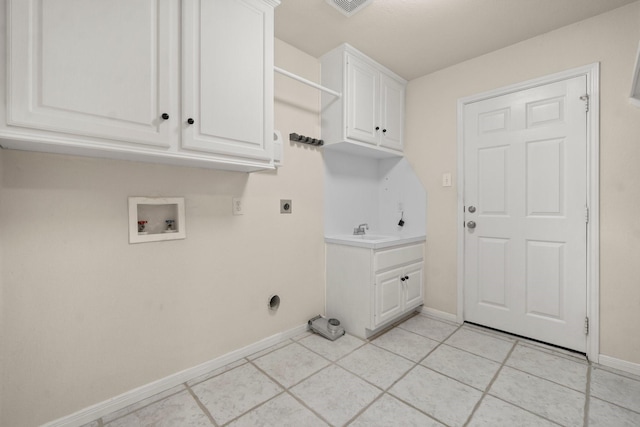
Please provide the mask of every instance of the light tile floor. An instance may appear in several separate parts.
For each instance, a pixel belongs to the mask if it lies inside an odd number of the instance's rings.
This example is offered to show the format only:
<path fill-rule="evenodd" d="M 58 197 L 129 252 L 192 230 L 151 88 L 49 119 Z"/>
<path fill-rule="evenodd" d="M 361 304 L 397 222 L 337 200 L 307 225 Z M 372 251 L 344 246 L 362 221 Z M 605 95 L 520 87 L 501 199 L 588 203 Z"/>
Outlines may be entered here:
<path fill-rule="evenodd" d="M 471 325 L 456 325 L 418 314 L 368 342 L 348 335 L 333 342 L 311 333 L 304 334 L 95 421 L 86 426 L 94 427 L 279 426 L 305 427 L 322 426 L 492 426 L 602 426 L 611 427 L 640 426 L 640 377 L 591 364 L 579 355 Z"/>

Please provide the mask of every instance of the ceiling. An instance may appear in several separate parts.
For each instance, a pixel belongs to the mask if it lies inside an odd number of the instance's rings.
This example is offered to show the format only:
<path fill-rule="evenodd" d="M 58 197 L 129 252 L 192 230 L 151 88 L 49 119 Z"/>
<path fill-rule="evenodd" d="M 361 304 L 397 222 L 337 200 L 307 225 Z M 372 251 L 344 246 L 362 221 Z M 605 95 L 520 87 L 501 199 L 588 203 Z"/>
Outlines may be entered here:
<path fill-rule="evenodd" d="M 636 1 L 632 0 L 375 0 L 348 19 L 324 0 L 282 0 L 275 13 L 275 36 L 314 57 L 318 57 L 342 43 L 347 42 L 408 80 L 412 79 L 585 19 Z"/>

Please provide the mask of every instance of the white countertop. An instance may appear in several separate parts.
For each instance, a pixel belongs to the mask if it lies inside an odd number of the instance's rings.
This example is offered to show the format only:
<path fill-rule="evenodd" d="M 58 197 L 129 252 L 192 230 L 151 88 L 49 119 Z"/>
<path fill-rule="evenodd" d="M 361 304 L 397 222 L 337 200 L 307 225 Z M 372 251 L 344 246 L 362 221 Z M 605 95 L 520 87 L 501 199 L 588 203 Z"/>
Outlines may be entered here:
<path fill-rule="evenodd" d="M 426 240 L 426 236 L 396 236 L 386 235 L 367 234 L 363 235 L 339 235 L 325 236 L 325 242 L 328 243 L 359 247 L 373 249 L 379 249 L 406 244 L 423 242 Z"/>

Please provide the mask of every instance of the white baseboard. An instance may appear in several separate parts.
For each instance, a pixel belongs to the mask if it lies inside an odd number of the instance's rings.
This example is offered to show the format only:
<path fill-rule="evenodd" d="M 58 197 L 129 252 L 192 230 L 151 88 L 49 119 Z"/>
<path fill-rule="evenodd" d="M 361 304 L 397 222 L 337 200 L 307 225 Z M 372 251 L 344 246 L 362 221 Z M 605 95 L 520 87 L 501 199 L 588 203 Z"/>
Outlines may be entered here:
<path fill-rule="evenodd" d="M 435 318 L 458 324 L 457 315 L 441 311 L 431 308 L 423 306 L 421 310 L 421 313 L 428 315 Z"/>
<path fill-rule="evenodd" d="M 307 323 L 286 331 L 271 336 L 257 342 L 191 368 L 179 372 L 129 391 L 66 416 L 42 425 L 41 427 L 78 427 L 121 409 L 174 387 L 243 358 L 301 334 L 307 330 Z"/>
<path fill-rule="evenodd" d="M 599 364 L 635 375 L 640 376 L 640 364 L 627 361 L 619 359 L 606 355 L 600 354 L 598 359 Z"/>

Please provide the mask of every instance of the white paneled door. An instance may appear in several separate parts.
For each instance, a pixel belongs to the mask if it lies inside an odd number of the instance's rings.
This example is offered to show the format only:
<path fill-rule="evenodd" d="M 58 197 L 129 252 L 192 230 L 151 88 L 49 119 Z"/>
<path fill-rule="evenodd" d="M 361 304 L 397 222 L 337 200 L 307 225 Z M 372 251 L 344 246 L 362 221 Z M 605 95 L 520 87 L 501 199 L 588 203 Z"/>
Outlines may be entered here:
<path fill-rule="evenodd" d="M 586 76 L 581 76 L 468 104 L 464 108 L 464 218 L 464 319 L 473 322 L 579 351 L 586 352 L 585 322 L 586 318 L 587 158 Z"/>

